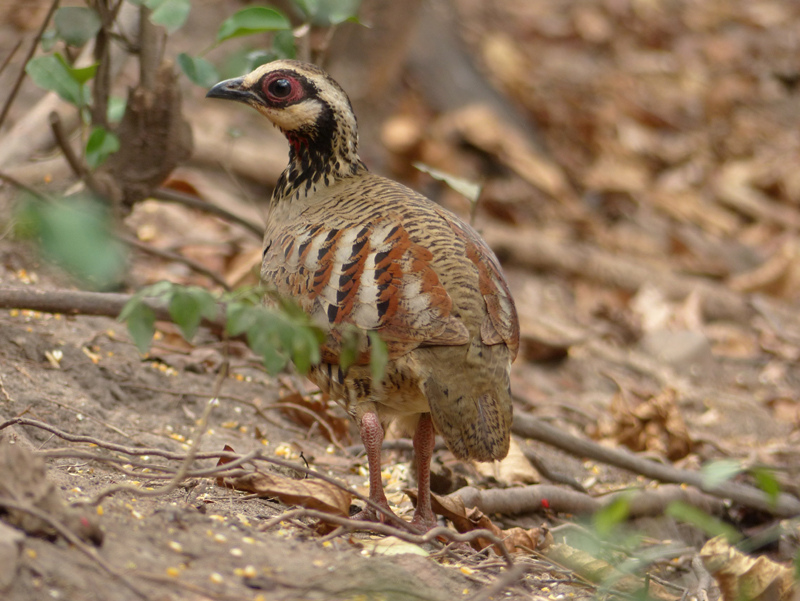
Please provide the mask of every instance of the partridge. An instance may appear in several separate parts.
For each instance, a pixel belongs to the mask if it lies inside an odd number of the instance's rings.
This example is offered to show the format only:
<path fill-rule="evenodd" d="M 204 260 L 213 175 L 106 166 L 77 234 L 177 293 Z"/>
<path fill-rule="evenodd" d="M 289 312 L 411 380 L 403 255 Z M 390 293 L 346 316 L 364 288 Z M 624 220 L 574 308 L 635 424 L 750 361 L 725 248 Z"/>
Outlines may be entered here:
<path fill-rule="evenodd" d="M 473 228 L 457 216 L 401 184 L 369 172 L 359 157 L 356 117 L 345 91 L 319 67 L 291 59 L 264 64 L 244 77 L 226 80 L 212 87 L 206 97 L 233 100 L 249 104 L 281 130 L 290 144 L 289 163 L 272 194 L 264 241 L 261 279 L 282 295 L 294 299 L 326 333 L 321 362 L 312 368 L 309 378 L 345 408 L 358 425 L 369 463 L 370 500 L 388 511 L 389 507 L 381 482 L 380 456 L 385 427 L 395 418 L 408 431 L 412 431 L 419 491 L 412 523 L 420 532 L 436 525 L 430 498 L 430 463 L 436 431 L 457 458 L 489 461 L 503 458 L 508 453 L 512 415 L 510 368 L 519 347 L 519 328 L 515 305 L 496 256 Z M 388 347 L 389 361 L 382 381 L 372 380 L 368 336 L 355 363 L 344 370 L 340 362 L 343 336 L 352 327 L 376 332 Z M 386 520 L 369 505 L 357 516 L 361 519 Z"/>

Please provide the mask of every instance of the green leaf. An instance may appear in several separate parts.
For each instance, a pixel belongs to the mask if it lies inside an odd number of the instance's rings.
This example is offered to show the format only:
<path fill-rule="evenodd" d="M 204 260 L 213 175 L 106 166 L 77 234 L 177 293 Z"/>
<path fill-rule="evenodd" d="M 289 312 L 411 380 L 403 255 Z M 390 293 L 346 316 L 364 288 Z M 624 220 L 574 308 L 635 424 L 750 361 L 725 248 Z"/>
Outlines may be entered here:
<path fill-rule="evenodd" d="M 276 57 L 274 60 L 279 59 L 296 59 L 296 47 L 294 33 L 290 30 L 277 32 L 274 36 L 273 41 L 273 51 Z"/>
<path fill-rule="evenodd" d="M 68 45 L 79 47 L 84 45 L 87 41 L 91 39 L 100 31 L 102 23 L 98 15 L 93 9 L 86 7 L 77 7 L 72 6 L 59 8 L 54 15 L 54 22 L 58 36 L 65 41 Z"/>
<path fill-rule="evenodd" d="M 478 200 L 482 187 L 478 183 L 446 173 L 419 162 L 416 162 L 412 165 L 419 170 L 427 173 L 436 179 L 445 183 L 451 188 L 464 196 L 474 203 Z"/>
<path fill-rule="evenodd" d="M 58 202 L 47 203 L 37 200 L 28 200 L 27 214 L 33 218 L 33 226 L 40 240 L 41 248 L 46 259 L 59 265 L 89 286 L 102 289 L 117 286 L 125 273 L 126 249 L 113 234 L 114 219 L 107 206 L 93 199 L 77 196 Z"/>
<path fill-rule="evenodd" d="M 319 9 L 319 0 L 293 0 L 293 2 L 305 15 L 309 20 L 316 14 Z"/>
<path fill-rule="evenodd" d="M 250 310 L 252 307 L 240 302 L 232 302 L 227 305 L 226 318 L 226 327 L 227 333 L 231 336 L 238 336 L 247 330 L 251 325 L 253 321 L 253 316 Z"/>
<path fill-rule="evenodd" d="M 56 56 L 50 55 L 32 58 L 25 67 L 26 72 L 37 85 L 47 90 L 54 91 L 64 100 L 76 106 L 81 106 L 85 103 L 81 83 L 74 79 L 68 68 Z"/>
<path fill-rule="evenodd" d="M 269 31 L 278 31 L 290 29 L 291 25 L 285 15 L 275 9 L 257 6 L 242 9 L 227 19 L 220 25 L 216 38 L 218 43 L 234 38 Z"/>
<path fill-rule="evenodd" d="M 127 100 L 124 98 L 116 96 L 110 96 L 108 100 L 107 117 L 108 122 L 113 123 L 120 122 L 126 110 Z"/>
<path fill-rule="evenodd" d="M 775 476 L 773 471 L 767 468 L 758 467 L 751 470 L 760 489 L 766 493 L 769 498 L 771 505 L 775 506 L 776 505 L 781 491 L 779 483 Z"/>
<path fill-rule="evenodd" d="M 72 67 L 64 58 L 60 53 L 55 53 L 56 58 L 68 72 L 72 78 L 80 84 L 84 84 L 90 80 L 95 76 L 99 63 L 96 63 L 87 67 L 77 68 Z"/>
<path fill-rule="evenodd" d="M 699 509 L 682 501 L 671 502 L 667 508 L 666 514 L 671 516 L 681 521 L 694 525 L 702 530 L 711 537 L 722 535 L 726 537 L 727 541 L 732 544 L 739 542 L 743 537 L 733 526 L 729 525 Z"/>
<path fill-rule="evenodd" d="M 196 333 L 201 321 L 201 308 L 199 303 L 193 295 L 188 290 L 180 288 L 176 288 L 168 306 L 170 316 L 173 322 L 178 325 L 185 339 L 190 342 Z"/>
<path fill-rule="evenodd" d="M 701 471 L 704 487 L 708 489 L 712 489 L 723 483 L 728 481 L 743 471 L 741 463 L 737 460 L 727 459 L 709 462 L 702 467 Z"/>
<path fill-rule="evenodd" d="M 305 4 L 310 7 L 314 7 L 313 14 L 309 15 L 311 24 L 323 27 L 328 27 L 349 21 L 358 23 L 358 11 L 361 4 L 361 0 L 317 0 L 313 2 L 309 2 L 306 0 Z"/>
<path fill-rule="evenodd" d="M 253 318 L 247 329 L 247 335 L 248 343 L 252 350 L 261 356 L 263 362 L 269 373 L 274 374 L 279 372 L 286 366 L 288 359 L 281 351 L 278 333 L 276 330 L 277 322 L 269 311 L 262 307 L 253 307 L 249 310 Z"/>
<path fill-rule="evenodd" d="M 360 344 L 363 334 L 359 329 L 354 326 L 345 330 L 342 335 L 341 346 L 339 357 L 339 364 L 343 372 L 346 374 L 351 366 L 355 363 L 358 357 Z"/>
<path fill-rule="evenodd" d="M 174 289 L 179 286 L 168 281 L 163 280 L 149 286 L 144 287 L 139 293 L 144 297 L 149 297 L 167 300 L 172 296 Z"/>
<path fill-rule="evenodd" d="M 119 150 L 120 144 L 118 137 L 113 133 L 102 127 L 97 126 L 93 128 L 88 140 L 85 153 L 85 159 L 88 165 L 91 169 L 95 169 L 105 161 L 110 155 Z"/>
<path fill-rule="evenodd" d="M 170 34 L 183 26 L 187 18 L 191 8 L 191 4 L 190 0 L 146 0 L 145 5 L 152 10 L 150 16 L 150 20 L 153 24 L 164 26 Z"/>
<path fill-rule="evenodd" d="M 384 376 L 386 367 L 389 360 L 388 347 L 376 331 L 369 331 L 368 336 L 370 343 L 370 361 L 371 373 L 373 381 L 378 382 L 382 380 Z"/>
<path fill-rule="evenodd" d="M 220 81 L 220 77 L 212 64 L 203 58 L 197 57 L 192 57 L 185 53 L 178 54 L 177 61 L 181 69 L 188 78 L 194 83 L 204 87 L 208 87 Z"/>
<path fill-rule="evenodd" d="M 120 321 L 126 321 L 129 333 L 140 353 L 143 354 L 147 352 L 155 332 L 155 313 L 138 298 L 132 298 L 125 306 L 119 317 Z"/>
<path fill-rule="evenodd" d="M 212 318 L 216 315 L 216 301 L 210 293 L 202 288 L 174 286 L 168 309 L 173 322 L 179 326 L 184 337 L 187 341 L 191 341 L 195 335 L 203 317 Z"/>
<path fill-rule="evenodd" d="M 620 524 L 626 520 L 629 514 L 630 506 L 628 499 L 624 497 L 619 497 L 607 505 L 595 512 L 592 517 L 593 524 L 598 537 L 602 539 L 608 538 Z"/>

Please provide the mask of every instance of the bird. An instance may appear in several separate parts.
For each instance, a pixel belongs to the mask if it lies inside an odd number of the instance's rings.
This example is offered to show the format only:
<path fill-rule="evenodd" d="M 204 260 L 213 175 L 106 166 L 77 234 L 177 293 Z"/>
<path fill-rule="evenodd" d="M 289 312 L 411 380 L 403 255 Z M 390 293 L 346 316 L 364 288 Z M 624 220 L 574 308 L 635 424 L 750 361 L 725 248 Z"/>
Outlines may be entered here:
<path fill-rule="evenodd" d="M 419 491 L 410 527 L 424 533 L 437 525 L 431 504 L 430 465 L 437 431 L 457 459 L 487 461 L 502 459 L 508 454 L 512 416 L 510 369 L 519 349 L 520 333 L 515 303 L 497 257 L 474 228 L 453 213 L 402 184 L 370 172 L 359 156 L 357 120 L 346 91 L 319 66 L 293 60 L 279 60 L 259 66 L 247 75 L 219 82 L 208 91 L 206 97 L 238 101 L 255 109 L 281 131 L 289 142 L 289 160 L 272 193 L 265 232 L 261 280 L 278 294 L 295 300 L 326 335 L 320 351 L 321 361 L 310 369 L 308 378 L 342 406 L 356 422 L 368 459 L 370 503 L 353 518 L 386 522 L 394 519 L 381 480 L 381 447 L 387 426 L 395 419 L 403 432 L 412 433 Z M 371 338 L 363 336 L 355 364 L 343 367 L 342 348 L 349 328 L 376 333 L 384 343 L 389 358 L 382 379 L 373 379 L 370 366 Z"/>

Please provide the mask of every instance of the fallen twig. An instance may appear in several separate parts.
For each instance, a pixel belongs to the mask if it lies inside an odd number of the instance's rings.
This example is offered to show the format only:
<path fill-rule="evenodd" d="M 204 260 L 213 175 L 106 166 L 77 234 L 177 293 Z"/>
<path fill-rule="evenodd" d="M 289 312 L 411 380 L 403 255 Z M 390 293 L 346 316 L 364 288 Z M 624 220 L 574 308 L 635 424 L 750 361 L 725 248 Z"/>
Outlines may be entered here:
<path fill-rule="evenodd" d="M 199 198 L 167 188 L 157 188 L 151 195 L 151 198 L 162 201 L 172 202 L 218 216 L 232 223 L 240 225 L 252 233 L 259 239 L 263 238 L 264 226 L 252 222 L 212 203 L 210 203 Z"/>
<path fill-rule="evenodd" d="M 517 435 L 549 444 L 579 457 L 587 457 L 663 482 L 683 484 L 689 484 L 710 495 L 720 498 L 727 498 L 737 503 L 758 509 L 779 517 L 788 518 L 800 514 L 800 500 L 786 493 L 780 493 L 773 502 L 765 492 L 749 486 L 730 482 L 724 482 L 712 488 L 706 485 L 703 477 L 700 473 L 677 469 L 671 466 L 638 457 L 625 450 L 608 448 L 591 441 L 573 436 L 529 415 L 516 414 L 514 418 L 512 430 Z"/>
<path fill-rule="evenodd" d="M 395 528 L 386 524 L 340 517 L 319 511 L 308 509 L 296 509 L 277 516 L 266 522 L 259 529 L 268 530 L 281 522 L 301 517 L 309 517 L 340 526 L 350 530 L 365 530 L 396 537 L 402 540 L 416 544 L 422 544 L 434 541 L 438 536 L 454 542 L 470 542 L 479 538 L 483 538 L 490 541 L 497 548 L 509 567 L 513 567 L 514 563 L 502 540 L 489 531 L 484 529 L 475 530 L 465 534 L 460 534 L 441 526 L 434 528 L 422 535 L 411 532 L 400 532 Z"/>
<path fill-rule="evenodd" d="M 512 261 L 531 269 L 565 273 L 578 276 L 611 287 L 635 293 L 645 284 L 651 283 L 659 288 L 671 300 L 683 300 L 694 292 L 700 296 L 703 312 L 709 319 L 730 319 L 743 322 L 753 316 L 753 310 L 746 297 L 720 284 L 695 276 L 682 275 L 666 270 L 658 270 L 643 262 L 612 254 L 597 247 L 575 241 L 563 242 L 553 240 L 537 231 L 493 225 L 483 229 L 483 236 L 498 255 L 510 257 Z"/>
<path fill-rule="evenodd" d="M 122 490 L 146 496 L 159 496 L 171 493 L 185 480 L 198 451 L 200 442 L 207 429 L 208 423 L 211 413 L 215 407 L 219 406 L 219 402 L 216 396 L 219 392 L 227 375 L 227 364 L 225 362 L 217 375 L 210 400 L 208 401 L 196 426 L 194 435 L 185 458 L 181 463 L 179 468 L 171 479 L 162 487 L 149 491 L 141 491 L 129 485 L 112 485 L 97 493 L 88 504 L 94 506 L 98 505 L 102 499 Z"/>
<path fill-rule="evenodd" d="M 522 564 L 517 564 L 507 570 L 502 574 L 489 586 L 483 589 L 474 595 L 468 598 L 467 601 L 486 601 L 500 595 L 507 587 L 515 584 L 518 580 L 524 576 L 527 567 Z"/>
<path fill-rule="evenodd" d="M 43 289 L 32 287 L 5 287 L 0 289 L 0 309 L 26 309 L 50 313 L 58 313 L 66 315 L 96 315 L 112 317 L 118 316 L 127 302 L 131 300 L 133 295 L 118 293 L 107 293 L 60 289 Z M 169 312 L 166 304 L 152 299 L 145 299 L 145 304 L 155 312 L 157 318 L 163 320 L 170 320 Z"/>
<path fill-rule="evenodd" d="M 205 276 L 225 290 L 230 292 L 231 288 L 220 275 L 197 262 L 178 253 L 156 248 L 150 245 L 146 244 L 131 236 L 123 235 L 116 235 L 122 242 L 143 252 L 163 259 L 184 264 L 194 271 Z"/>
<path fill-rule="evenodd" d="M 176 453 L 154 448 L 145 448 L 128 447 L 109 442 L 90 436 L 70 434 L 42 421 L 21 417 L 16 417 L 0 423 L 0 431 L 14 425 L 25 425 L 40 428 L 70 442 L 94 444 L 98 447 L 134 456 L 153 455 L 179 461 L 186 461 L 186 453 Z M 249 460 L 254 462 L 259 461 L 290 469 L 327 482 L 345 491 L 354 497 L 369 505 L 403 530 L 413 532 L 412 525 L 396 516 L 354 489 L 344 484 L 335 478 L 298 464 L 265 456 L 258 452 L 254 452 L 250 454 Z M 195 453 L 193 459 L 226 459 L 235 460 L 243 457 L 237 453 L 224 451 L 220 452 Z M 154 493 L 166 494 L 162 491 L 143 491 L 138 488 L 120 484 L 113 492 L 124 490 L 138 495 Z M 100 503 L 96 497 L 91 502 Z"/>

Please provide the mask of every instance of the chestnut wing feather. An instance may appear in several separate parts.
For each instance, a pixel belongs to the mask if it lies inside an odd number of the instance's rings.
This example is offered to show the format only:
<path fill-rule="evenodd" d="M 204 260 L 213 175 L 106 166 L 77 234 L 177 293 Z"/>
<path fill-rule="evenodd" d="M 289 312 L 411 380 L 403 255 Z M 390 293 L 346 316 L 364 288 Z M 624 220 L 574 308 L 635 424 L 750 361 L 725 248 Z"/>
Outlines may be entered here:
<path fill-rule="evenodd" d="M 329 335 L 322 349 L 322 360 L 328 363 L 338 363 L 342 334 L 348 323 L 364 330 L 377 330 L 388 346 L 390 358 L 396 358 L 421 345 L 460 345 L 469 342 L 469 333 L 465 325 L 451 314 L 453 302 L 431 266 L 432 253 L 414 242 L 399 221 L 388 218 L 367 225 L 361 224 L 336 229 L 319 224 L 310 224 L 283 232 L 266 251 L 262 268 L 262 281 L 274 283 L 279 293 L 295 299 L 317 324 L 328 330 Z M 364 353 L 357 363 L 368 363 L 368 355 Z"/>

